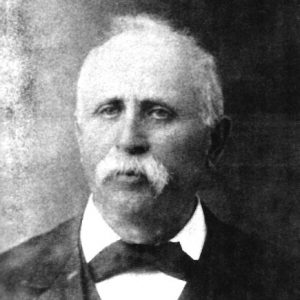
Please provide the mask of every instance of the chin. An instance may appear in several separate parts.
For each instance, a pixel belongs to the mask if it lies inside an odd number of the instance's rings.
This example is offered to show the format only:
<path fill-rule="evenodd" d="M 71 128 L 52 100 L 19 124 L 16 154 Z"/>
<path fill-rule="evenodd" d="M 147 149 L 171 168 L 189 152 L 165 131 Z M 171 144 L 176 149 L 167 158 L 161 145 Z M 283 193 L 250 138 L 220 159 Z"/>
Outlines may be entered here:
<path fill-rule="evenodd" d="M 119 190 L 116 192 L 104 189 L 94 199 L 96 205 L 107 223 L 121 238 L 123 240 L 129 243 L 142 244 L 157 244 L 168 240 L 171 236 L 165 231 L 170 230 L 170 224 L 166 225 L 166 216 L 170 217 L 169 212 L 160 206 L 162 199 L 155 197 L 152 191 L 148 189 L 142 192 L 134 191 Z"/>
<path fill-rule="evenodd" d="M 151 186 L 147 185 L 131 186 L 123 186 L 111 184 L 108 184 L 97 189 L 96 194 L 95 201 L 101 209 L 105 215 L 109 215 L 115 211 L 115 214 L 120 216 L 123 215 L 125 220 L 127 215 L 129 220 L 131 218 L 135 215 L 139 215 L 145 213 L 154 211 L 156 207 L 158 207 L 160 201 L 157 196 L 154 190 Z"/>
<path fill-rule="evenodd" d="M 114 224 L 116 228 L 112 227 L 116 233 L 120 236 L 122 240 L 128 243 L 134 244 L 155 245 L 161 244 L 170 240 L 173 236 L 172 236 L 167 232 L 165 232 L 165 228 L 160 229 L 156 228 L 152 228 L 156 226 L 142 226 L 138 227 L 131 224 L 124 225 L 121 227 L 116 224 Z"/>
<path fill-rule="evenodd" d="M 98 189 L 94 195 L 94 201 L 107 224 L 125 241 L 129 243 L 142 244 L 158 244 L 163 243 L 171 239 L 179 232 L 190 217 L 190 213 L 194 206 L 193 202 L 189 203 L 185 203 L 177 199 L 181 199 L 180 195 L 177 190 L 165 189 L 158 197 L 152 187 L 148 185 L 140 185 L 136 187 L 130 186 L 130 187 L 111 184 L 108 184 Z"/>

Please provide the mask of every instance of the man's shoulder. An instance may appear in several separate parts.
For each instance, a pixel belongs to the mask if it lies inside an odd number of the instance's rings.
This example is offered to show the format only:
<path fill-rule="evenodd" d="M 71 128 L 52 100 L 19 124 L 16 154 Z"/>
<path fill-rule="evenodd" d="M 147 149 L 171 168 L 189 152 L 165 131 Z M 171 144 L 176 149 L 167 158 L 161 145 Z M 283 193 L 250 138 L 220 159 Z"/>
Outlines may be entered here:
<path fill-rule="evenodd" d="M 44 283 L 41 281 L 49 280 L 57 274 L 70 256 L 77 246 L 80 217 L 74 217 L 60 224 L 49 232 L 36 236 L 9 250 L 0 255 L 0 289 L 11 290 L 17 289 L 19 286 L 26 285 L 27 282 L 34 282 L 42 287 Z"/>
<path fill-rule="evenodd" d="M 223 255 L 227 255 L 238 260 L 247 259 L 256 260 L 261 263 L 265 262 L 266 263 L 271 262 L 280 257 L 284 258 L 284 252 L 274 244 L 262 238 L 256 233 L 248 232 L 229 223 L 221 220 L 204 205 L 205 219 L 207 226 L 207 236 L 212 240 L 211 243 L 216 250 Z"/>
<path fill-rule="evenodd" d="M 261 238 L 256 234 L 245 232 L 233 226 L 220 221 L 209 212 L 205 214 L 211 219 L 208 221 L 208 237 L 211 241 L 207 244 L 210 255 L 208 256 L 210 272 L 215 272 L 215 278 L 218 283 L 218 288 L 230 289 L 230 293 L 248 293 L 248 295 L 256 295 L 256 299 L 296 299 L 297 287 L 296 279 L 295 260 L 289 256 L 277 246 Z M 214 265 L 214 270 L 211 269 Z"/>

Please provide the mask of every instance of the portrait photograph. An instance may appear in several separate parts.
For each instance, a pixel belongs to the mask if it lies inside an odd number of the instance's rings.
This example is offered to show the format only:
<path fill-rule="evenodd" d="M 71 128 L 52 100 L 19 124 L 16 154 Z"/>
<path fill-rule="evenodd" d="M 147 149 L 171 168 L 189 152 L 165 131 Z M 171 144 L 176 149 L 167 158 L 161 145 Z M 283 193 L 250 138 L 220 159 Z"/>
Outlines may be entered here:
<path fill-rule="evenodd" d="M 0 300 L 232 300 L 300 300 L 300 137 L 299 77 L 300 71 L 300 5 L 297 0 L 47 0 L 0 0 Z"/>

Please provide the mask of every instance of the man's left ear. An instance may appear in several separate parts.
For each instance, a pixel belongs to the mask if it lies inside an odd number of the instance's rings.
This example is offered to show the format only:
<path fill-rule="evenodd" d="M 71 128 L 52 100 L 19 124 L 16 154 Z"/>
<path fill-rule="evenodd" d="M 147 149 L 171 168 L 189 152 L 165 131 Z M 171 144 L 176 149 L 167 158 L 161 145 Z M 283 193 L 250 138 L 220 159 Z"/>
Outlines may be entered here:
<path fill-rule="evenodd" d="M 232 123 L 230 118 L 226 116 L 223 116 L 212 129 L 211 132 L 211 144 L 208 153 L 208 165 L 211 167 L 215 167 L 217 164 L 219 160 L 222 155 L 224 148 L 231 131 L 231 123 Z"/>

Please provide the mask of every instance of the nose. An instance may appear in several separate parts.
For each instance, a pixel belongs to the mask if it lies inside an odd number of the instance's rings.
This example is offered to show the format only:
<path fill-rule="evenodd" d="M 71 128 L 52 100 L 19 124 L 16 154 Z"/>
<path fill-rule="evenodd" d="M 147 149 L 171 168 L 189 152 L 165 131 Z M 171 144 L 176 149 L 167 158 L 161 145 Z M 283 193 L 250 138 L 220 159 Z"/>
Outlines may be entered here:
<path fill-rule="evenodd" d="M 140 155 L 144 154 L 148 152 L 150 148 L 147 138 L 146 133 L 144 132 L 142 124 L 133 118 L 128 118 L 121 125 L 119 138 L 117 144 L 117 149 L 126 153 L 130 155 Z"/>

